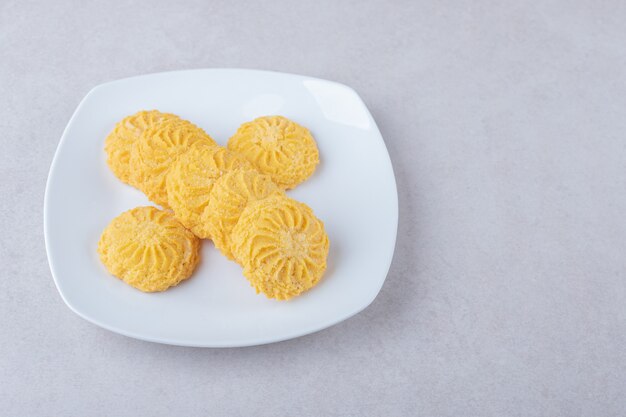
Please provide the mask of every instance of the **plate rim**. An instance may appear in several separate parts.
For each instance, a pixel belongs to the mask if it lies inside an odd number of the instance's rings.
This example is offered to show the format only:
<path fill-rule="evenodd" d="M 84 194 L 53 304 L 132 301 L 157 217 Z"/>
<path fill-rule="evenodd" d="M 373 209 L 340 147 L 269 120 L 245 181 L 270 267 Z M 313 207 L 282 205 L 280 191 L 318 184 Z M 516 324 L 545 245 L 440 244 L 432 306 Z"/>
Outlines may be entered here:
<path fill-rule="evenodd" d="M 242 68 L 202 68 L 166 71 L 137 75 L 104 82 L 92 87 L 78 104 L 63 131 L 54 153 L 46 181 L 43 205 L 43 228 L 46 253 L 51 274 L 57 291 L 68 308 L 80 317 L 89 322 L 110 331 L 127 337 L 150 342 L 176 346 L 210 348 L 223 348 L 256 346 L 279 342 L 297 338 L 329 328 L 356 315 L 369 307 L 379 294 L 387 278 L 394 256 L 397 243 L 397 237 L 399 216 L 397 184 L 394 170 L 390 155 L 383 137 L 378 126 L 369 109 L 360 95 L 351 87 L 342 83 L 334 81 L 311 76 L 277 71 Z M 86 102 L 96 91 L 110 85 L 147 77 L 175 74 L 188 73 L 194 72 L 231 72 L 271 74 L 286 77 L 320 81 L 333 84 L 352 91 L 361 102 L 366 110 L 369 121 L 377 134 L 377 139 L 385 150 L 386 161 L 391 171 L 391 181 L 393 185 L 393 219 L 387 219 L 394 223 L 393 232 L 393 244 L 385 262 L 385 275 L 368 301 L 353 311 L 322 323 L 318 325 L 296 330 L 277 337 L 252 338 L 242 341 L 225 341 L 221 343 L 196 341 L 191 339 L 180 340 L 175 338 L 163 338 L 140 334 L 110 325 L 76 308 L 67 297 L 57 276 L 58 272 L 54 258 L 51 254 L 49 227 L 50 222 L 49 213 L 51 179 L 58 165 L 58 156 L 65 144 L 70 127 L 75 123 L 75 119 Z"/>

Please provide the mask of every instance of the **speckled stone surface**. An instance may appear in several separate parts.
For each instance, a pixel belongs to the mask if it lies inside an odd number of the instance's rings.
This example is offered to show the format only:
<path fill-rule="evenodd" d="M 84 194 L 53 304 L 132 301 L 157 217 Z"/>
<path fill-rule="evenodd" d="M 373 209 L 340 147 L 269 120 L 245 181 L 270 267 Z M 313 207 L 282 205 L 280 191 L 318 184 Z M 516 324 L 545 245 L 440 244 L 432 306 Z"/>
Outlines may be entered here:
<path fill-rule="evenodd" d="M 39 416 L 363 416 L 623 416 L 626 409 L 626 27 L 626 7 L 619 1 L 472 2 L 382 1 L 257 2 L 209 1 L 32 2 L 0 1 L 0 231 L 0 408 L 2 415 Z M 244 67 L 292 72 L 339 81 L 357 89 L 379 124 L 393 162 L 399 190 L 400 220 L 395 257 L 385 285 L 375 302 L 361 314 L 327 330 L 294 340 L 260 347 L 216 350 L 174 347 L 133 340 L 94 326 L 71 312 L 58 295 L 48 268 L 43 239 L 43 196 L 49 166 L 62 131 L 78 102 L 93 86 L 110 80 L 152 72 L 205 67 Z"/>

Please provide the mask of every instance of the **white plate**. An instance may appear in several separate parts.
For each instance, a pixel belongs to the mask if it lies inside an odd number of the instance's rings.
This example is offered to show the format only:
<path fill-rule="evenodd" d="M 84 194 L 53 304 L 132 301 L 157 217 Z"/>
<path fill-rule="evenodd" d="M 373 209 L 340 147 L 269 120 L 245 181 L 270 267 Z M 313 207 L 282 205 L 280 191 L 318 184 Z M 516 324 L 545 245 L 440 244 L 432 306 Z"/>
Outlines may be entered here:
<path fill-rule="evenodd" d="M 391 163 L 381 135 L 370 113 L 356 92 L 345 85 L 310 77 L 263 71 L 232 69 L 207 69 L 154 74 L 124 79 L 97 86 L 82 100 L 64 131 L 50 170 L 45 196 L 44 223 L 47 253 L 54 281 L 64 301 L 78 315 L 109 330 L 144 340 L 177 345 L 220 347 L 255 345 L 289 339 L 323 329 L 350 317 L 367 307 L 377 295 L 384 281 L 392 259 L 396 238 L 398 214 L 396 186 Z M 199 125 L 223 145 L 242 123 L 261 115 L 280 114 L 297 121 L 311 130 L 319 146 L 321 163 L 313 177 L 288 194 L 308 204 L 325 223 L 331 244 L 328 269 L 320 284 L 300 297 L 286 302 L 275 301 L 256 294 L 243 276 L 238 265 L 227 260 L 207 241 L 203 243 L 201 264 L 190 279 L 163 293 L 142 293 L 108 274 L 99 261 L 96 251 L 99 236 L 111 219 L 128 209 L 150 203 L 140 192 L 120 182 L 107 168 L 103 149 L 104 139 L 116 122 L 141 109 L 156 109 L 177 114 Z"/>

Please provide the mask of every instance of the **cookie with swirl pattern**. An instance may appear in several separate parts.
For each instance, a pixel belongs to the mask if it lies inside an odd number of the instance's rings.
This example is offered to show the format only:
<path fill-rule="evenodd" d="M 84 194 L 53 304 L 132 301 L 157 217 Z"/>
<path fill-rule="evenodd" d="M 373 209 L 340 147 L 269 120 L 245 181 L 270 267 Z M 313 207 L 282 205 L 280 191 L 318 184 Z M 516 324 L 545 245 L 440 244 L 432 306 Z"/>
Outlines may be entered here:
<path fill-rule="evenodd" d="M 221 146 L 213 146 L 205 142 L 201 142 L 194 145 L 173 164 L 167 176 L 166 185 L 168 201 L 176 216 L 183 224 L 201 238 L 210 238 L 211 234 L 203 217 L 213 185 L 222 175 L 231 170 L 240 168 L 253 169 L 248 161 L 244 158 Z"/>
<path fill-rule="evenodd" d="M 137 141 L 143 132 L 147 129 L 155 126 L 166 120 L 179 120 L 178 116 L 168 113 L 163 113 L 157 110 L 151 110 L 149 111 L 140 111 L 132 115 L 126 117 L 116 124 L 113 130 L 107 137 L 105 141 L 105 150 L 108 156 L 107 163 L 112 172 L 122 181 L 131 185 L 134 185 L 131 180 L 130 167 L 129 163 L 130 159 L 130 154 L 133 143 Z"/>
<path fill-rule="evenodd" d="M 307 205 L 285 196 L 275 196 L 250 203 L 244 210 L 231 235 L 231 249 L 236 259 L 243 267 L 244 275 L 257 292 L 262 292 L 269 298 L 284 300 L 297 296 L 318 284 L 326 269 L 329 250 L 329 240 L 322 221 L 318 219 Z"/>
<path fill-rule="evenodd" d="M 234 259 L 231 249 L 231 234 L 233 229 L 238 222 L 242 213 L 247 206 L 255 201 L 267 198 L 271 196 L 281 196 L 285 193 L 272 181 L 270 177 L 259 173 L 255 170 L 244 169 L 230 170 L 215 181 L 209 194 L 208 204 L 202 216 L 205 225 L 216 247 L 230 260 Z"/>
<path fill-rule="evenodd" d="M 214 140 L 204 131 L 190 122 L 181 119 L 179 120 L 167 120 L 154 127 L 146 129 L 132 147 L 129 162 L 131 173 L 131 181 L 142 191 L 146 194 L 149 199 L 165 208 L 170 208 L 167 197 L 166 182 L 167 173 L 179 157 L 190 149 L 195 143 L 201 143 L 211 146 L 217 146 Z"/>
<path fill-rule="evenodd" d="M 188 230 L 169 212 L 152 207 L 138 207 L 123 213 L 112 220 L 102 233 L 98 246 L 99 257 L 108 271 L 128 284 L 144 292 L 163 291 L 177 284 L 191 276 L 199 260 L 199 239 Z"/>
<path fill-rule="evenodd" d="M 277 185 L 284 189 L 290 189 L 309 178 L 315 170 L 319 162 L 319 153 L 316 142 L 308 129 L 282 116 L 265 116 L 246 123 L 242 124 L 234 135 L 228 140 L 228 148 L 239 153 L 248 159 L 259 172 L 270 176 Z"/>

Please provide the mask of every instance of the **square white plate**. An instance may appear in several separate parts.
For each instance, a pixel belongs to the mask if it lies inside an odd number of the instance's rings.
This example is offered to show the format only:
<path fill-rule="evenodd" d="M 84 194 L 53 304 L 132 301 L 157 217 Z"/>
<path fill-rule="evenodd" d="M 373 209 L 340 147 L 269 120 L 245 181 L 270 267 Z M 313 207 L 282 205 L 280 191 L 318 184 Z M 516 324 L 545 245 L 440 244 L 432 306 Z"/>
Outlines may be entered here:
<path fill-rule="evenodd" d="M 97 86 L 82 100 L 65 129 L 51 167 L 46 190 L 44 216 L 46 248 L 54 281 L 64 301 L 78 315 L 109 330 L 144 340 L 179 345 L 213 347 L 246 346 L 280 341 L 321 330 L 356 314 L 373 302 L 385 279 L 393 256 L 398 222 L 397 192 L 392 166 L 382 137 L 366 106 L 354 90 L 342 84 L 309 77 L 281 73 L 238 69 L 207 69 L 154 74 L 124 79 Z M 142 293 L 108 274 L 95 253 L 99 236 L 111 219 L 133 207 L 151 204 L 140 192 L 120 182 L 108 169 L 103 149 L 104 139 L 118 120 L 141 109 L 156 109 L 177 114 L 199 125 L 221 144 L 225 144 L 241 123 L 262 115 L 281 114 L 311 129 L 319 145 L 321 162 L 314 176 L 288 193 L 293 197 L 308 204 L 324 222 L 331 242 L 328 270 L 319 285 L 303 295 L 287 302 L 272 301 L 256 293 L 244 278 L 238 265 L 225 259 L 208 240 L 203 243 L 201 264 L 190 279 L 163 293 Z"/>

